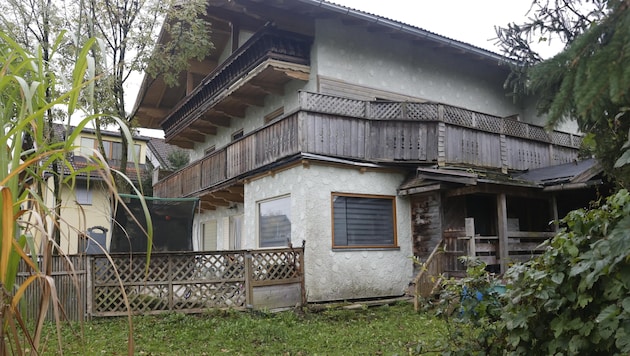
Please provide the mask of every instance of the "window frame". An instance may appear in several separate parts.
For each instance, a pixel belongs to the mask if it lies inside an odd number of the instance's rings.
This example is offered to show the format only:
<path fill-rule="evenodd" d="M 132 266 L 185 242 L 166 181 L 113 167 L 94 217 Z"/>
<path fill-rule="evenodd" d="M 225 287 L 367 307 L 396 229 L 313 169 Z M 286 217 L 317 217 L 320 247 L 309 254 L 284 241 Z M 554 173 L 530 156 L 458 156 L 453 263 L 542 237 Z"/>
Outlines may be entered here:
<path fill-rule="evenodd" d="M 288 245 L 291 240 L 292 235 L 291 233 L 293 228 L 291 218 L 291 195 L 287 194 L 267 199 L 261 200 L 256 203 L 257 209 L 257 242 L 259 248 L 280 248 L 288 246 Z M 287 241 L 283 241 L 283 244 L 279 245 L 267 246 L 263 245 L 262 234 L 262 223 L 261 206 L 267 203 L 280 201 L 280 200 L 288 199 L 288 215 L 287 219 L 289 223 L 289 230 L 288 234 Z M 286 214 L 281 216 L 287 216 Z"/>
<path fill-rule="evenodd" d="M 358 194 L 350 193 L 331 192 L 331 243 L 333 249 L 362 249 L 360 250 L 369 249 L 395 249 L 399 248 L 397 236 L 397 224 L 396 201 L 396 196 L 386 195 Z M 389 200 L 391 203 L 391 218 L 392 244 L 352 244 L 348 243 L 345 245 L 337 245 L 335 235 L 335 197 L 367 199 L 376 199 Z"/>
<path fill-rule="evenodd" d="M 76 203 L 83 206 L 89 206 L 93 205 L 93 192 L 89 184 L 84 185 L 76 185 L 74 189 Z"/>

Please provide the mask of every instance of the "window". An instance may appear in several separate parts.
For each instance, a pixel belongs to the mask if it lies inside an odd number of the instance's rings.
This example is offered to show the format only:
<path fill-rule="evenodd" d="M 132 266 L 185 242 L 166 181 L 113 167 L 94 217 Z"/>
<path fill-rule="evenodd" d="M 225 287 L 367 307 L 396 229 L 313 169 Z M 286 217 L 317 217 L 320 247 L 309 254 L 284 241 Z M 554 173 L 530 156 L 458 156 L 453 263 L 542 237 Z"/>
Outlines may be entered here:
<path fill-rule="evenodd" d="M 80 152 L 86 156 L 90 156 L 94 155 L 95 141 L 95 139 L 82 137 L 81 140 L 81 145 Z"/>
<path fill-rule="evenodd" d="M 259 203 L 259 247 L 278 247 L 287 246 L 291 238 L 291 226 L 290 203 L 290 196 L 283 197 L 265 201 Z"/>
<path fill-rule="evenodd" d="M 111 159 L 120 160 L 122 157 L 122 143 L 108 140 L 103 140 L 102 142 L 106 158 Z M 94 150 L 98 150 L 98 141 L 92 138 L 81 137 L 81 152 L 89 156 L 94 155 Z M 130 163 L 134 161 L 134 152 L 137 162 L 140 163 L 140 153 L 141 147 L 138 143 L 128 148 L 127 159 Z"/>
<path fill-rule="evenodd" d="M 333 248 L 360 247 L 396 247 L 395 197 L 383 196 L 367 196 L 332 193 L 333 237 Z"/>
<path fill-rule="evenodd" d="M 75 199 L 78 204 L 83 205 L 92 205 L 92 193 L 91 189 L 87 186 L 78 186 L 78 184 L 75 188 Z"/>
<path fill-rule="evenodd" d="M 204 251 L 213 251 L 217 250 L 217 220 L 207 221 L 202 224 L 202 238 L 201 249 Z"/>
<path fill-rule="evenodd" d="M 241 244 L 243 225 L 243 215 L 236 215 L 229 218 L 229 249 L 234 250 L 241 249 Z"/>
<path fill-rule="evenodd" d="M 215 151 L 217 146 L 213 145 L 209 147 L 204 150 L 204 154 L 205 156 L 209 155 Z"/>
<path fill-rule="evenodd" d="M 264 122 L 265 124 L 270 122 L 277 118 L 278 118 L 284 114 L 284 107 L 281 107 L 264 116 Z"/>
<path fill-rule="evenodd" d="M 244 134 L 243 131 L 243 129 L 240 129 L 232 134 L 232 141 L 242 138 Z"/>

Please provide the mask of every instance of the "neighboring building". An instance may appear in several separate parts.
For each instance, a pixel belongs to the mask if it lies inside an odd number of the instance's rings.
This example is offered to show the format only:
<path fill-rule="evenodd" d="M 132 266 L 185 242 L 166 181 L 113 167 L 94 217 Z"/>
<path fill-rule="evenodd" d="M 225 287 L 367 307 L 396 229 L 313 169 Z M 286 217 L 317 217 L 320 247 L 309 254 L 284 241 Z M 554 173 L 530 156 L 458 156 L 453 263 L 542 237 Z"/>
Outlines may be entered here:
<path fill-rule="evenodd" d="M 153 180 L 156 182 L 173 172 L 178 167 L 173 167 L 173 163 L 168 160 L 170 156 L 178 151 L 182 152 L 190 158 L 190 151 L 167 143 L 162 138 L 150 138 L 147 144 L 147 158 L 151 165 L 153 170 Z"/>
<path fill-rule="evenodd" d="M 61 250 L 72 255 L 79 252 L 84 252 L 88 244 L 80 235 L 88 234 L 90 229 L 97 227 L 103 227 L 106 232 L 106 242 L 109 249 L 111 234 L 111 190 L 103 180 L 102 175 L 98 170 L 90 170 L 91 163 L 89 159 L 99 147 L 94 129 L 83 129 L 74 142 L 76 149 L 70 160 L 74 170 L 78 172 L 74 187 L 69 184 L 63 185 L 61 197 Z M 134 136 L 133 150 L 128 151 L 128 159 L 127 176 L 137 184 L 139 172 L 141 180 L 151 179 L 145 166 L 146 161 L 148 137 Z M 119 132 L 101 131 L 103 146 L 111 168 L 115 169 L 119 168 L 122 151 L 121 138 Z M 64 133 L 64 129 L 61 124 L 56 127 L 58 137 L 70 137 Z M 52 194 L 47 197 L 48 206 L 54 206 Z M 52 192 L 52 178 L 48 180 L 50 186 L 48 191 Z M 134 162 L 134 155 L 137 162 L 139 171 L 137 171 Z M 96 229 L 95 233 L 102 233 L 102 229 Z M 65 176 L 71 171 L 66 167 Z"/>
<path fill-rule="evenodd" d="M 488 262 L 502 269 L 512 260 L 526 258 L 536 251 L 528 237 L 548 236 L 559 202 L 555 190 L 538 181 L 517 178 L 515 174 L 576 161 L 581 138 L 569 122 L 561 131 L 545 132 L 543 118 L 536 116 L 533 98 L 515 103 L 502 87 L 509 70 L 500 55 L 405 24 L 320 0 L 227 0 L 207 2 L 215 51 L 202 62 L 194 62 L 179 87 L 167 87 L 161 79 L 144 82 L 136 105 L 138 121 L 145 127 L 164 129 L 166 142 L 192 150 L 190 165 L 153 185 L 156 197 L 200 197 L 202 210 L 195 218 L 193 247 L 198 250 L 271 248 L 305 243 L 306 293 L 309 301 L 338 300 L 402 295 L 415 274 L 412 255 L 425 259 L 442 239 L 463 236 L 466 218 L 475 218 L 475 234 L 484 236 L 494 251 L 478 251 Z M 597 182 L 596 169 L 594 174 L 582 175 L 575 188 L 589 187 Z M 571 204 L 580 205 L 590 198 L 591 191 L 575 191 Z M 514 254 L 508 248 L 508 242 L 530 247 Z"/>

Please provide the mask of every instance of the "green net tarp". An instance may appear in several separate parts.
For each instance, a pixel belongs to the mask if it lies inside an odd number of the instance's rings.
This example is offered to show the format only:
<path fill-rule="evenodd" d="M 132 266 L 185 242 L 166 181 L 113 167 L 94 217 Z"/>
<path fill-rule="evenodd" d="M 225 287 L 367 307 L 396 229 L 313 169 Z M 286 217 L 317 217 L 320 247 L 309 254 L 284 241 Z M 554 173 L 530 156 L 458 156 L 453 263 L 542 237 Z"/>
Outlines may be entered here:
<path fill-rule="evenodd" d="M 163 251 L 189 251 L 193 250 L 192 241 L 192 230 L 194 214 L 198 204 L 198 198 L 183 198 L 179 199 L 144 197 L 153 225 L 153 246 L 152 251 L 156 252 Z M 114 213 L 112 227 L 112 237 L 110 252 L 146 252 L 148 243 L 147 235 L 141 230 L 146 228 L 147 224 L 144 211 L 139 196 L 120 194 L 121 197 L 136 220 L 119 204 Z"/>

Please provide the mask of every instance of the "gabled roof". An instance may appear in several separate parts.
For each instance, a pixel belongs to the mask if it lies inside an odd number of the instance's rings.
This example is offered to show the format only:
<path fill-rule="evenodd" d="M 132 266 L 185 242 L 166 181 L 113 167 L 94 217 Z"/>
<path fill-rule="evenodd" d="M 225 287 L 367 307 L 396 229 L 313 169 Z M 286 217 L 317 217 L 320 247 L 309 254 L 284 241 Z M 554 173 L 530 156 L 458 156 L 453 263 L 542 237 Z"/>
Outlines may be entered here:
<path fill-rule="evenodd" d="M 384 17 L 323 0 L 207 0 L 207 19 L 212 25 L 212 41 L 215 45 L 215 50 L 202 61 L 190 60 L 189 76 L 180 73 L 178 86 L 167 86 L 160 75 L 154 79 L 145 74 L 134 107 L 134 117 L 147 127 L 160 128 L 173 108 L 177 107 L 188 94 L 184 84 L 188 79 L 196 86 L 205 81 L 222 65 L 223 48 L 228 46 L 231 41 L 231 21 L 238 23 L 238 27 L 248 26 L 249 30 L 263 27 L 267 24 L 273 24 L 281 29 L 313 37 L 315 18 L 336 18 L 354 26 L 364 26 L 372 33 L 384 33 L 395 38 L 412 42 L 413 46 L 429 46 L 437 48 L 440 52 L 471 59 L 476 63 L 508 72 L 509 68 L 497 65 L 507 61 L 506 57 L 470 44 L 440 35 L 422 28 Z M 168 35 L 164 30 L 157 42 L 166 42 Z"/>
<path fill-rule="evenodd" d="M 156 138 L 152 138 L 147 142 L 147 147 L 153 155 L 153 156 L 158 162 L 161 168 L 170 169 L 171 164 L 168 159 L 169 155 L 173 152 L 178 150 L 182 150 L 188 152 L 188 150 L 180 148 L 176 146 L 166 143 L 164 139 Z"/>

